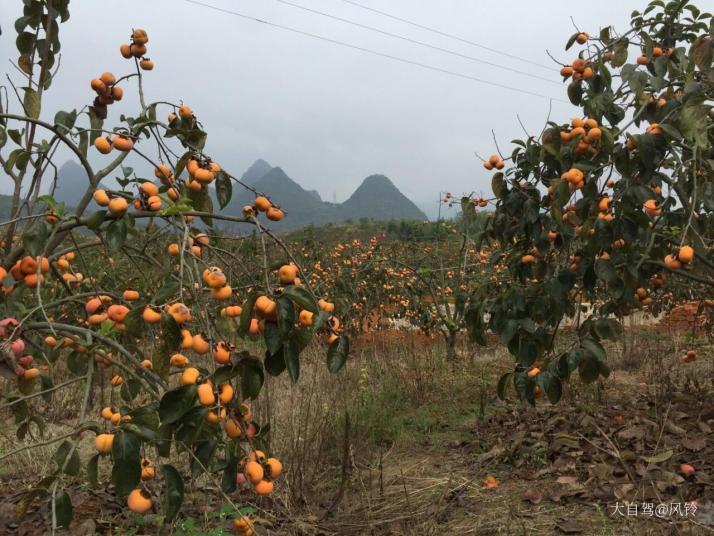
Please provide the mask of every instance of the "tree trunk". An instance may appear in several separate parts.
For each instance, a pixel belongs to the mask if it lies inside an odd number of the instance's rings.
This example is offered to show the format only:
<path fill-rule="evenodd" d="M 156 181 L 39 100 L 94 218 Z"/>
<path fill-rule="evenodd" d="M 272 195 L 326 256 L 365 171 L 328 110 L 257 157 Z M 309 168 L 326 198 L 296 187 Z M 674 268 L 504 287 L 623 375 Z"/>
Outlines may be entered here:
<path fill-rule="evenodd" d="M 456 360 L 456 333 L 452 331 L 447 331 L 444 336 L 447 348 L 446 353 L 447 362 L 453 365 Z"/>

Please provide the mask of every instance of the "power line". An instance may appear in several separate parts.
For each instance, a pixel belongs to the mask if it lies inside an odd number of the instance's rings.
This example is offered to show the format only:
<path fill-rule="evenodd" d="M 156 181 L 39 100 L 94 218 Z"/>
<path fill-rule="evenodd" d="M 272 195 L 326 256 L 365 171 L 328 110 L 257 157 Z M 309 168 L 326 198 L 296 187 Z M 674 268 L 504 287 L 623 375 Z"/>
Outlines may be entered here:
<path fill-rule="evenodd" d="M 274 0 L 277 2 L 283 4 L 331 19 L 335 20 L 384 35 L 422 46 L 472 61 L 488 65 L 496 68 L 537 79 L 561 86 L 562 84 L 552 78 L 548 78 L 505 66 L 479 58 L 417 40 L 413 39 L 354 21 L 307 7 L 287 0 Z"/>
<path fill-rule="evenodd" d="M 392 60 L 438 72 L 512 91 L 542 98 L 556 102 L 569 104 L 567 101 L 539 93 L 490 81 L 423 63 L 395 56 L 385 53 L 344 42 L 269 21 L 204 3 L 196 0 L 184 0 L 185 2 L 204 7 L 276 28 L 327 42 Z"/>
<path fill-rule="evenodd" d="M 352 0 L 341 0 L 344 2 L 404 23 L 449 38 L 507 57 L 527 63 L 533 66 L 537 66 L 553 72 L 553 67 L 538 63 L 523 57 L 505 52 L 498 49 L 483 45 L 467 39 L 406 19 L 371 7 Z"/>

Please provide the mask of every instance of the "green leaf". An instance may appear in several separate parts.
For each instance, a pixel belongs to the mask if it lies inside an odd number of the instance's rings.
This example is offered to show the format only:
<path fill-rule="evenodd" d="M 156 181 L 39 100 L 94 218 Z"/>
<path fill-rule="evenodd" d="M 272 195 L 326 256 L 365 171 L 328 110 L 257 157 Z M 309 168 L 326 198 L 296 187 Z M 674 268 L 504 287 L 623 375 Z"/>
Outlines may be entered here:
<path fill-rule="evenodd" d="M 112 455 L 113 463 L 111 479 L 114 486 L 116 494 L 123 497 L 129 494 L 140 483 L 141 467 L 141 461 L 140 442 L 136 436 L 130 433 L 123 431 L 115 432 L 112 448 Z"/>
<path fill-rule="evenodd" d="M 513 378 L 513 372 L 509 373 L 506 373 L 501 376 L 498 382 L 497 387 L 497 395 L 499 399 L 504 400 L 506 399 L 506 390 L 510 381 L 512 384 Z"/>
<path fill-rule="evenodd" d="M 120 388 L 120 395 L 123 400 L 127 402 L 130 402 L 136 398 L 141 391 L 142 385 L 138 380 L 131 378 L 123 382 Z"/>
<path fill-rule="evenodd" d="M 82 129 L 79 133 L 79 139 L 80 139 L 78 147 L 82 155 L 86 158 L 88 153 L 89 137 L 89 133 L 86 129 Z"/>
<path fill-rule="evenodd" d="M 205 417 L 209 410 L 208 407 L 198 406 L 192 408 L 179 422 L 176 430 L 175 437 L 179 449 L 190 448 L 191 445 L 196 442 L 200 435 L 206 422 Z"/>
<path fill-rule="evenodd" d="M 235 453 L 235 448 L 233 443 L 229 443 L 226 449 L 226 465 L 222 477 L 221 488 L 224 493 L 233 493 L 237 490 L 236 479 L 236 475 L 238 468 L 238 458 Z"/>
<path fill-rule="evenodd" d="M 220 384 L 228 382 L 240 374 L 240 370 L 238 365 L 227 365 L 218 368 L 214 372 L 212 376 L 214 384 Z"/>
<path fill-rule="evenodd" d="M 210 196 L 206 188 L 203 188 L 196 192 L 190 190 L 186 193 L 190 199 L 195 210 L 200 212 L 213 213 L 213 204 Z M 213 219 L 208 216 L 200 216 L 201 220 L 209 226 L 213 226 Z"/>
<path fill-rule="evenodd" d="M 174 428 L 172 425 L 166 424 L 162 424 L 158 429 L 156 442 L 157 454 L 162 457 L 169 457 L 171 452 L 171 447 Z"/>
<path fill-rule="evenodd" d="M 293 301 L 288 296 L 282 295 L 277 300 L 277 326 L 280 338 L 283 339 L 287 337 L 293 330 L 297 319 L 297 315 Z M 266 328 L 270 324 L 266 321 Z"/>
<path fill-rule="evenodd" d="M 561 144 L 560 133 L 560 129 L 557 127 L 552 127 L 545 130 L 541 138 L 543 149 L 548 153 L 557 158 L 559 157 Z"/>
<path fill-rule="evenodd" d="M 610 28 L 609 26 L 601 29 L 599 35 L 600 40 L 606 45 L 610 42 L 611 37 L 610 36 Z"/>
<path fill-rule="evenodd" d="M 73 448 L 73 444 L 69 441 L 65 440 L 59 447 L 55 453 L 53 458 L 59 470 L 68 475 L 75 476 L 79 474 L 80 468 L 80 458 L 76 448 Z"/>
<path fill-rule="evenodd" d="M 24 55 L 30 55 L 34 46 L 35 42 L 35 34 L 30 32 L 21 32 L 16 39 L 16 46 L 19 52 Z"/>
<path fill-rule="evenodd" d="M 332 343 L 328 349 L 327 356 L 327 366 L 330 373 L 336 373 L 345 365 L 349 352 L 349 338 L 342 334 L 337 340 Z"/>
<path fill-rule="evenodd" d="M 283 334 L 280 330 L 275 322 L 268 322 L 266 321 L 264 325 L 263 337 L 266 344 L 266 347 L 269 353 L 274 354 L 280 350 L 284 343 Z"/>
<path fill-rule="evenodd" d="M 93 144 L 96 138 L 102 136 L 103 119 L 96 115 L 96 114 L 92 108 L 90 108 L 88 114 L 90 122 L 90 130 L 89 143 Z"/>
<path fill-rule="evenodd" d="M 16 129 L 9 129 L 7 132 L 10 138 L 18 145 L 22 145 L 22 136 L 24 132 L 24 129 L 20 130 Z"/>
<path fill-rule="evenodd" d="M 178 347 L 181 340 L 181 328 L 171 314 L 163 312 L 162 314 L 160 323 L 164 340 L 168 346 L 174 348 Z"/>
<path fill-rule="evenodd" d="M 612 318 L 599 318 L 593 322 L 593 332 L 600 338 L 609 339 L 615 341 L 619 340 L 622 335 L 622 325 L 616 320 Z"/>
<path fill-rule="evenodd" d="M 167 464 L 163 464 L 161 468 L 164 478 L 164 489 L 161 497 L 162 509 L 164 514 L 168 520 L 173 520 L 180 511 L 184 496 L 184 482 L 179 472 L 171 465 Z"/>
<path fill-rule="evenodd" d="M 229 175 L 222 170 L 220 170 L 216 175 L 214 183 L 215 183 L 216 193 L 220 208 L 223 209 L 228 205 L 232 197 L 232 183 Z"/>
<path fill-rule="evenodd" d="M 42 255 L 48 240 L 49 233 L 44 221 L 39 221 L 25 232 L 22 236 L 23 245 L 28 254 L 34 257 Z"/>
<path fill-rule="evenodd" d="M 169 298 L 175 295 L 178 291 L 179 287 L 178 283 L 176 279 L 167 279 L 163 285 L 153 294 L 151 301 L 152 304 L 160 304 L 165 302 Z M 179 334 L 180 336 L 180 329 Z"/>
<path fill-rule="evenodd" d="M 544 371 L 536 376 L 536 383 L 540 386 L 541 390 L 545 393 L 549 401 L 553 404 L 557 403 L 562 398 L 562 384 L 559 378 L 556 377 L 548 371 Z"/>
<path fill-rule="evenodd" d="M 152 402 L 151 404 L 134 409 L 128 413 L 132 418 L 131 423 L 138 426 L 145 427 L 154 432 L 159 428 L 158 403 Z"/>
<path fill-rule="evenodd" d="M 73 508 L 71 500 L 68 494 L 63 490 L 58 490 L 54 498 L 54 507 L 56 520 L 58 527 L 67 527 L 70 525 L 73 515 Z"/>
<path fill-rule="evenodd" d="M 40 375 L 41 386 L 41 390 L 46 391 L 52 388 L 55 385 L 50 377 L 45 375 Z M 47 392 L 42 395 L 42 398 L 47 402 L 51 402 L 52 398 L 52 392 Z"/>
<path fill-rule="evenodd" d="M 286 366 L 283 350 L 282 346 L 279 352 L 272 354 L 266 350 L 266 356 L 264 362 L 264 368 L 270 375 L 274 376 L 278 376 L 285 370 Z"/>
<path fill-rule="evenodd" d="M 100 455 L 97 454 L 90 458 L 87 464 L 87 479 L 90 487 L 94 488 L 98 486 L 98 463 Z"/>
<path fill-rule="evenodd" d="M 583 348 L 596 357 L 600 361 L 606 362 L 607 356 L 606 352 L 604 348 L 599 342 L 592 338 L 584 338 L 581 344 Z"/>
<path fill-rule="evenodd" d="M 622 67 L 626 63 L 628 56 L 629 40 L 623 37 L 613 48 L 613 57 L 610 64 L 614 67 Z"/>
<path fill-rule="evenodd" d="M 175 166 L 175 175 L 178 179 L 185 168 L 185 167 L 191 155 L 191 151 L 188 151 L 178 160 Z"/>
<path fill-rule="evenodd" d="M 238 332 L 241 336 L 245 336 L 248 332 L 252 318 L 253 309 L 256 301 L 259 296 L 265 294 L 262 292 L 251 291 L 248 295 L 246 300 L 243 305 L 238 328 Z"/>
<path fill-rule="evenodd" d="M 197 388 L 195 384 L 191 384 L 166 392 L 160 401 L 159 410 L 159 416 L 162 424 L 170 424 L 178 421 L 187 413 L 192 409 L 196 401 L 196 392 Z"/>
<path fill-rule="evenodd" d="M 491 187 L 494 194 L 497 199 L 502 199 L 504 187 L 505 187 L 504 175 L 500 172 L 493 174 L 491 182 Z"/>
<path fill-rule="evenodd" d="M 292 285 L 285 288 L 282 295 L 287 297 L 303 309 L 313 312 L 314 314 L 318 314 L 320 310 L 316 301 L 308 291 L 303 287 L 301 287 Z"/>
<path fill-rule="evenodd" d="M 709 140 L 707 135 L 708 127 L 708 116 L 710 108 L 695 101 L 698 99 L 691 99 L 686 102 L 682 109 L 679 119 L 679 129 L 687 141 L 693 143 L 703 150 L 707 150 L 709 146 Z"/>
<path fill-rule="evenodd" d="M 595 263 L 595 272 L 598 277 L 599 278 L 607 283 L 614 283 L 621 280 L 616 272 L 613 265 L 611 261 L 602 259 L 598 259 Z"/>
<path fill-rule="evenodd" d="M 283 344 L 283 354 L 288 374 L 293 383 L 298 382 L 300 371 L 299 347 L 290 338 Z"/>
<path fill-rule="evenodd" d="M 241 395 L 246 398 L 256 399 L 261 391 L 264 381 L 264 375 L 263 368 L 259 360 L 252 358 L 244 358 L 239 361 L 238 366 L 240 370 L 241 380 Z"/>
<path fill-rule="evenodd" d="M 196 447 L 194 451 L 194 456 L 191 461 L 191 474 L 194 479 L 204 473 L 204 468 L 209 468 L 214 454 L 217 447 L 217 441 L 214 439 L 210 439 L 205 441 L 201 441 Z"/>
<path fill-rule="evenodd" d="M 581 104 L 583 91 L 581 81 L 577 80 L 579 81 L 574 81 L 569 84 L 567 90 L 567 94 L 569 99 L 572 104 L 577 106 Z"/>
<path fill-rule="evenodd" d="M 67 358 L 67 366 L 69 370 L 73 373 L 77 375 L 81 375 L 85 374 L 87 369 L 88 363 L 87 354 L 74 351 L 69 354 Z"/>
<path fill-rule="evenodd" d="M 575 32 L 575 33 L 571 35 L 566 43 L 565 48 L 566 51 L 570 49 L 576 41 L 577 38 L 580 32 Z"/>
<path fill-rule="evenodd" d="M 72 110 L 72 112 L 58 111 L 55 116 L 54 121 L 55 126 L 60 127 L 59 130 L 64 133 L 69 132 L 74 126 L 75 122 L 77 118 L 77 114 L 76 110 Z"/>
<path fill-rule="evenodd" d="M 39 96 L 37 92 L 33 88 L 29 87 L 22 88 L 25 92 L 23 102 L 26 114 L 31 118 L 36 119 L 39 119 L 41 105 Z"/>
<path fill-rule="evenodd" d="M 597 359 L 591 352 L 582 352 L 578 365 L 578 369 L 581 380 L 585 383 L 591 383 L 598 379 L 600 373 Z"/>
<path fill-rule="evenodd" d="M 125 242 L 127 237 L 127 224 L 122 220 L 117 220 L 110 223 L 106 231 L 105 237 L 105 241 L 107 248 L 110 253 L 115 253 L 119 251 Z"/>
<path fill-rule="evenodd" d="M 93 231 L 97 231 L 105 220 L 106 214 L 106 210 L 98 210 L 86 217 L 86 224 L 87 228 Z"/>
<path fill-rule="evenodd" d="M 40 437 L 44 436 L 45 429 L 46 427 L 46 423 L 43 417 L 39 415 L 33 415 L 28 421 L 28 428 L 30 423 L 34 423 L 37 427 L 39 432 Z"/>
<path fill-rule="evenodd" d="M 27 419 L 29 409 L 27 403 L 23 400 L 12 405 L 11 408 L 14 418 L 16 424 L 19 424 Z M 20 397 L 12 397 L 7 400 L 9 401 L 13 401 L 18 399 Z"/>

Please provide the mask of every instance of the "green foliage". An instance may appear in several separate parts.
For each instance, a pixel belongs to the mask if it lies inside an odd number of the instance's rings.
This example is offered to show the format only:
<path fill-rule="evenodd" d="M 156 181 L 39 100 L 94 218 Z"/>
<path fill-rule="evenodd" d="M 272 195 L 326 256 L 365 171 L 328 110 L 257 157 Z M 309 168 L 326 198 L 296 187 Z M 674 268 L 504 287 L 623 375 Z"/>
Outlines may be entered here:
<path fill-rule="evenodd" d="M 622 318 L 642 306 L 634 294 L 637 288 L 649 289 L 653 278 L 662 277 L 664 256 L 678 254 L 676 244 L 691 243 L 701 253 L 714 238 L 712 214 L 698 181 L 713 177 L 712 159 L 708 156 L 714 137 L 712 109 L 703 96 L 714 89 L 706 74 L 711 69 L 711 16 L 683 2 L 652 2 L 643 13 L 633 12 L 630 31 L 614 41 L 608 28 L 603 31 L 591 62 L 593 77 L 573 79 L 566 90 L 572 103 L 581 107 L 583 115 L 596 121 L 602 136 L 582 147 L 583 135 L 569 141 L 569 125 L 550 122 L 539 139 L 516 140 L 510 158 L 512 166 L 492 178 L 496 209 L 486 223 L 483 237 L 508 264 L 509 284 L 479 289 L 470 300 L 481 305 L 467 316 L 472 339 L 484 344 L 486 329 L 497 333 L 516 360 L 514 372 L 503 376 L 497 388 L 501 397 L 512 382 L 519 397 L 534 404 L 536 387 L 554 403 L 560 398 L 564 381 L 576 370 L 585 383 L 608 375 L 607 356 L 600 339 L 618 339 L 623 329 L 611 315 Z M 565 318 L 575 316 L 579 299 L 597 305 L 581 325 L 576 346 L 561 355 L 554 355 L 555 334 Z M 627 46 L 636 44 L 639 38 L 646 62 L 627 63 Z M 712 256 L 708 252 L 694 267 L 701 273 L 712 272 Z M 581 184 L 569 183 L 568 173 L 575 168 L 585 176 Z M 662 214 L 643 212 L 643 205 L 654 200 Z M 543 370 L 533 378 L 526 374 L 535 365 Z M 567 41 L 566 50 L 575 44 L 576 33 Z M 535 259 L 531 264 L 523 261 L 527 255 Z M 627 116 L 632 116 L 631 123 L 621 125 Z M 705 281 L 710 276 L 702 274 L 697 280 Z M 604 197 L 610 205 L 600 206 Z"/>

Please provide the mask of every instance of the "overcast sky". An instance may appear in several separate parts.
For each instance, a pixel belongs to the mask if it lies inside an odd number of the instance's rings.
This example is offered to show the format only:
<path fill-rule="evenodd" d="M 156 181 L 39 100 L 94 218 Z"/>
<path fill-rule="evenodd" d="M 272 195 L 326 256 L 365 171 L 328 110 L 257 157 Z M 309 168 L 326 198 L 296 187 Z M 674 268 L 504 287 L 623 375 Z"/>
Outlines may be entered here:
<path fill-rule="evenodd" d="M 189 103 L 209 134 L 206 151 L 233 173 L 239 175 L 258 157 L 280 167 L 306 189 L 317 189 L 325 200 L 344 201 L 368 174 L 383 173 L 432 217 L 436 212 L 438 191 L 449 190 L 455 194 L 489 191 L 490 177 L 474 154 L 494 153 L 492 128 L 502 149 L 508 149 L 510 139 L 524 136 L 517 115 L 531 134 L 539 132 L 548 113 L 548 99 L 409 65 L 289 32 L 181 0 L 71 0 L 71 19 L 61 26 L 62 67 L 43 105 L 43 116 L 51 118 L 58 109 L 71 110 L 92 102 L 89 81 L 108 69 L 118 75 L 130 73 L 132 65 L 117 52 L 120 44 L 127 41 L 132 27 L 145 28 L 149 35 L 148 53 L 157 67 L 145 76 L 146 99 Z M 583 29 L 595 35 L 602 26 L 626 27 L 631 10 L 645 6 L 645 1 L 596 2 L 497 0 L 355 0 L 363 4 L 532 61 L 527 63 L 428 32 L 338 0 L 295 0 L 291 2 L 519 71 L 512 72 L 389 37 L 292 7 L 274 0 L 200 0 L 211 5 L 413 61 L 566 101 L 565 86 L 559 83 L 558 68 L 546 55 L 546 48 L 558 59 L 571 61 L 575 52 L 564 53 L 564 43 L 573 30 L 570 16 Z M 0 0 L 0 57 L 16 59 L 14 20 L 21 14 L 22 0 Z M 111 107 L 107 125 L 117 125 L 120 113 L 136 114 L 137 98 L 127 98 Z M 551 117 L 559 121 L 572 117 L 574 108 L 556 100 Z M 127 81 L 124 94 L 135 94 L 135 83 Z M 552 82 L 526 77 L 523 73 L 549 78 Z M 17 75 L 5 61 L 2 71 Z"/>

